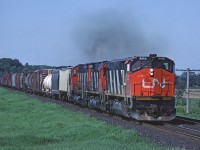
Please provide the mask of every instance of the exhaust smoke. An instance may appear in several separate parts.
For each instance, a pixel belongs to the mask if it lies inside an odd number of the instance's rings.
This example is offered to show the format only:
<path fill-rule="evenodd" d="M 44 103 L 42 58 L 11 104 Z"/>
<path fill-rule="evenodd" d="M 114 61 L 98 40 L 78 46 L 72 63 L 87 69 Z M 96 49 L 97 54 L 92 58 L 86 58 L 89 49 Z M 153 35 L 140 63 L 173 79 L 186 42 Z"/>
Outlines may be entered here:
<path fill-rule="evenodd" d="M 78 24 L 73 32 L 75 44 L 80 51 L 83 56 L 90 61 L 110 60 L 116 58 L 121 58 L 134 56 L 139 55 L 143 55 L 141 56 L 147 55 L 150 53 L 155 53 L 155 51 L 148 51 L 153 48 L 158 50 L 161 45 L 157 43 L 151 44 L 152 39 L 148 39 L 145 35 L 145 33 L 141 30 L 140 26 L 134 18 L 134 17 L 129 14 L 123 14 L 117 13 L 113 11 L 106 11 L 100 13 L 89 15 L 85 17 L 81 17 L 77 24 Z"/>

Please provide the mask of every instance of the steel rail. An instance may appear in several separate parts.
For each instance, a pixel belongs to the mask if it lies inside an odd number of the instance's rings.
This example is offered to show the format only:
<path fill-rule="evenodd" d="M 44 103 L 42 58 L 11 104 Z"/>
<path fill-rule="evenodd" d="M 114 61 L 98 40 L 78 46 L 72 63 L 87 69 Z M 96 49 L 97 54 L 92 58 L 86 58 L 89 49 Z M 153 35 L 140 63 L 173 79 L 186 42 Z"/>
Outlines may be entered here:
<path fill-rule="evenodd" d="M 190 118 L 182 116 L 175 116 L 177 117 L 173 120 L 180 120 L 186 122 L 195 124 L 200 125 L 200 120 L 198 119 Z"/>
<path fill-rule="evenodd" d="M 170 134 L 183 137 L 188 140 L 198 142 L 200 143 L 200 131 L 198 130 L 191 129 L 189 128 L 179 127 L 169 124 L 165 124 L 161 126 L 162 125 L 153 125 L 155 124 L 144 122 L 146 123 L 143 123 L 145 126 L 150 127 L 152 128 L 161 130 L 169 133 Z"/>

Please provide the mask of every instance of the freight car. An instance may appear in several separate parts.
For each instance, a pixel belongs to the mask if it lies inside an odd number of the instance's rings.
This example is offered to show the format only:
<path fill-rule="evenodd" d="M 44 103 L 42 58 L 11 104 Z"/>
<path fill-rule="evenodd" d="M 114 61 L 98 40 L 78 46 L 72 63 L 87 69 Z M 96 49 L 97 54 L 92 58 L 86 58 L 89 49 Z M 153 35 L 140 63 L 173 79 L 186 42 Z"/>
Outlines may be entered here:
<path fill-rule="evenodd" d="M 44 91 L 43 84 L 45 77 L 49 75 L 50 73 L 51 75 L 52 70 L 50 69 L 44 69 L 40 70 L 37 70 L 33 72 L 29 80 L 31 80 L 29 81 L 33 83 L 31 84 L 32 88 L 32 92 L 34 93 L 43 94 Z"/>
<path fill-rule="evenodd" d="M 71 67 L 67 67 L 63 68 L 57 69 L 52 70 L 52 73 L 45 77 L 43 84 L 44 91 L 44 95 L 50 97 L 57 98 L 63 100 L 69 99 L 68 98 L 70 93 L 70 89 Z"/>
<path fill-rule="evenodd" d="M 43 70 L 39 70 L 24 76 L 27 84 L 27 91 L 43 94 L 43 95 L 64 100 L 87 107 L 116 114 L 137 120 L 154 121 L 169 121 L 175 118 L 176 111 L 175 107 L 174 90 L 174 81 L 175 77 L 174 72 L 174 63 L 171 59 L 164 57 L 159 57 L 155 54 L 152 54 L 147 57 L 131 57 L 123 59 L 118 59 L 110 61 L 95 62 L 95 63 L 80 64 L 74 67 L 70 67 L 62 69 L 58 68 L 42 75 Z M 10 79 L 3 76 L 1 78 L 1 83 L 5 85 L 8 81 L 3 80 Z M 17 78 L 16 80 L 16 88 L 17 86 Z"/>
<path fill-rule="evenodd" d="M 16 74 L 14 74 L 16 73 L 12 74 L 12 88 L 15 88 L 16 86 Z"/>

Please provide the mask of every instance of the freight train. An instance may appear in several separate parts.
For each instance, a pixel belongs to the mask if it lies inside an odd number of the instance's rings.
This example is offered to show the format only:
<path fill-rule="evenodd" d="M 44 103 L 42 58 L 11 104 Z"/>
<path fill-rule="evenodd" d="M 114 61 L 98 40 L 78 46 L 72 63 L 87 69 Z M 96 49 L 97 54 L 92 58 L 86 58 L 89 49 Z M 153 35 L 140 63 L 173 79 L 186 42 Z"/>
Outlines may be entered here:
<path fill-rule="evenodd" d="M 175 66 L 174 61 L 166 57 L 159 57 L 155 54 L 150 54 L 148 57 L 142 57 L 136 56 L 123 59 L 117 59 L 110 61 L 104 61 L 92 63 L 82 64 L 73 67 L 69 67 L 52 69 L 45 69 L 39 70 L 29 73 L 17 73 L 1 76 L 0 81 L 1 85 L 10 87 L 15 89 L 42 95 L 45 96 L 71 102 L 82 106 L 107 112 L 142 121 L 169 121 L 175 118 L 176 112 L 175 106 L 174 89 L 175 77 L 174 70 Z"/>

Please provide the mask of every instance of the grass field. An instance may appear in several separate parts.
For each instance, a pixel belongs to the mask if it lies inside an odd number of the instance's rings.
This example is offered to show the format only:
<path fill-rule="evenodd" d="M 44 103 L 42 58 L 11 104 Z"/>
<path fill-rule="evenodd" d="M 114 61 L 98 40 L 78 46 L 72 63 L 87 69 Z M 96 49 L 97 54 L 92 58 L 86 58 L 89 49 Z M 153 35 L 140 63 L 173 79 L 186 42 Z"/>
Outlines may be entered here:
<path fill-rule="evenodd" d="M 176 103 L 177 115 L 179 115 L 189 117 L 200 119 L 200 99 L 198 98 L 190 98 L 189 109 L 189 114 L 186 114 L 186 99 L 184 98 L 179 98 L 181 99 L 176 99 Z"/>
<path fill-rule="evenodd" d="M 33 99 L 20 92 L 11 92 L 5 89 L 0 88 L 0 150 L 9 149 L 56 149 L 84 150 L 82 149 L 91 150 L 107 150 L 111 149 L 118 150 L 124 149 L 126 150 L 131 149 L 140 150 L 144 149 L 145 150 L 166 149 L 148 141 L 141 138 L 135 131 L 123 129 L 119 127 L 106 124 L 106 123 L 99 121 L 86 115 L 68 110 L 59 105 L 55 104 L 42 102 L 36 99 Z"/>

